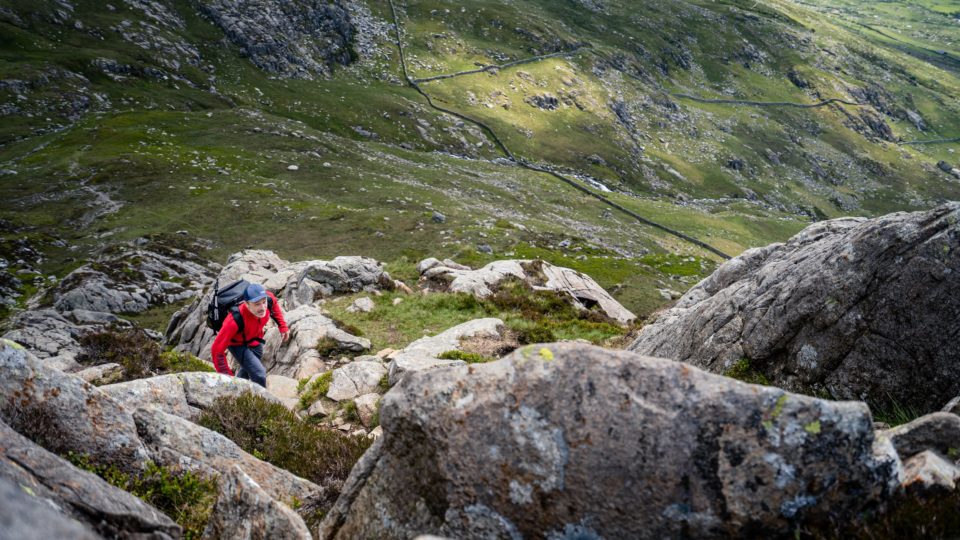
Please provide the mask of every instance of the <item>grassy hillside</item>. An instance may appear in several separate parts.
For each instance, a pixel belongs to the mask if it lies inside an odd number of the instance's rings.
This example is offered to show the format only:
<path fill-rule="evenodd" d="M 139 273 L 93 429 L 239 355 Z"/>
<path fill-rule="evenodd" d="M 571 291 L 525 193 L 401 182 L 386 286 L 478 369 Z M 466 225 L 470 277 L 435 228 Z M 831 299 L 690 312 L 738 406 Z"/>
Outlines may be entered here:
<path fill-rule="evenodd" d="M 26 294 L 81 263 L 100 246 L 150 233 L 180 231 L 212 240 L 215 259 L 247 246 L 271 249 L 290 259 L 358 254 L 380 258 L 409 280 L 411 265 L 424 256 L 451 257 L 473 265 L 505 256 L 539 257 L 586 271 L 642 316 L 665 303 L 657 288 L 683 290 L 714 269 L 718 257 L 636 221 L 556 179 L 512 164 L 482 127 L 432 108 L 403 78 L 387 1 L 343 3 L 355 28 L 349 64 L 330 62 L 330 72 L 299 79 L 261 69 L 200 7 L 213 1 L 113 2 L 0 1 L 0 183 L 3 257 L 17 293 Z M 950 2 L 868 4 L 864 2 L 573 1 L 445 2 L 412 0 L 397 6 L 411 76 L 420 79 L 567 51 L 571 54 L 419 84 L 437 104 L 486 123 L 519 158 L 561 171 L 627 209 L 731 253 L 785 239 L 814 219 L 927 207 L 960 196 L 960 183 L 935 167 L 941 159 L 958 166 L 957 144 L 905 145 L 900 141 L 960 137 L 957 7 Z M 711 99 L 810 104 L 834 97 L 850 101 L 813 108 L 704 103 L 680 95 Z M 434 210 L 445 215 L 443 224 L 431 220 Z M 476 250 L 486 243 L 493 255 Z"/>

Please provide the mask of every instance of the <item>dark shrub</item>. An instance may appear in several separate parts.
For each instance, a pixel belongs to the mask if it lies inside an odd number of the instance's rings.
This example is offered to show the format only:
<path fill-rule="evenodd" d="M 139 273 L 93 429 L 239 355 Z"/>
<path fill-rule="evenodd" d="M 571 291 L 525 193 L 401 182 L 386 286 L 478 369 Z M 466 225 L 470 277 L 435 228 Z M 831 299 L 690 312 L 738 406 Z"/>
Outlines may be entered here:
<path fill-rule="evenodd" d="M 132 329 L 112 329 L 96 332 L 88 333 L 80 337 L 79 342 L 83 349 L 77 359 L 81 364 L 96 365 L 107 363 L 116 363 L 122 365 L 124 372 L 124 380 L 138 379 L 158 374 L 163 370 L 163 366 L 160 355 L 160 347 L 140 328 Z"/>
<path fill-rule="evenodd" d="M 328 498 L 317 503 L 317 508 L 309 509 L 315 516 L 326 512 L 335 501 L 344 482 L 353 466 L 371 443 L 370 439 L 352 437 L 302 421 L 284 406 L 267 400 L 260 396 L 248 393 L 235 398 L 229 397 L 220 398 L 199 417 L 198 424 L 221 433 L 255 456 L 327 488 Z"/>

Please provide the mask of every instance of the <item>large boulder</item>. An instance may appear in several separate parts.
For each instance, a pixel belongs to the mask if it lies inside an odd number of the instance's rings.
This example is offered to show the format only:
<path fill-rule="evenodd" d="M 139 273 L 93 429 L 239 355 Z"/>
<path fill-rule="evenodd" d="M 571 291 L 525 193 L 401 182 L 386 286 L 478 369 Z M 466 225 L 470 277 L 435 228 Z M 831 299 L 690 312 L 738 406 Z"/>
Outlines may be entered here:
<path fill-rule="evenodd" d="M 277 501 L 264 492 L 256 482 L 240 468 L 235 466 L 220 479 L 220 493 L 204 532 L 204 538 L 230 540 L 311 540 L 312 536 L 302 518 L 287 506 Z"/>
<path fill-rule="evenodd" d="M 494 261 L 479 269 L 473 270 L 448 261 L 442 262 L 432 258 L 420 262 L 418 266 L 423 284 L 433 290 L 468 293 L 481 298 L 489 297 L 502 282 L 513 279 L 523 281 L 536 290 L 554 291 L 566 297 L 579 309 L 588 309 L 596 305 L 607 316 L 622 324 L 627 324 L 636 319 L 635 315 L 620 304 L 588 275 L 568 268 L 555 266 L 540 260 L 506 260 Z"/>
<path fill-rule="evenodd" d="M 106 394 L 81 379 L 47 366 L 40 360 L 30 357 L 23 348 L 4 340 L 0 341 L 0 419 L 52 452 L 64 454 L 71 451 L 88 455 L 94 463 L 113 465 L 127 471 L 138 471 L 149 456 L 139 440 L 136 427 L 130 412 Z"/>
<path fill-rule="evenodd" d="M 153 408 L 187 419 L 194 419 L 205 409 L 209 408 L 218 397 L 237 397 L 244 393 L 251 392 L 271 401 L 280 402 L 275 396 L 262 387 L 247 380 L 214 373 L 190 372 L 171 374 L 101 386 L 99 390 L 130 410 L 141 408 Z"/>
<path fill-rule="evenodd" d="M 317 347 L 324 339 L 332 339 L 343 350 L 358 352 L 370 347 L 369 340 L 352 335 L 337 328 L 332 320 L 322 315 L 315 303 L 326 296 L 395 287 L 394 282 L 384 270 L 382 264 L 372 259 L 361 257 L 337 257 L 330 261 L 304 261 L 292 263 L 279 258 L 271 251 L 247 250 L 231 256 L 217 278 L 219 285 L 224 286 L 238 279 L 261 283 L 276 294 L 281 303 L 290 331 L 291 340 L 281 345 L 275 324 L 268 326 L 263 360 L 268 373 L 301 378 L 329 369 L 324 358 L 317 352 Z M 185 351 L 204 359 L 210 359 L 210 347 L 216 334 L 205 325 L 206 309 L 212 294 L 211 287 L 194 302 L 174 315 L 166 331 L 165 342 L 179 351 Z"/>
<path fill-rule="evenodd" d="M 408 373 L 441 367 L 464 365 L 464 361 L 437 358 L 445 352 L 462 350 L 461 340 L 475 338 L 504 339 L 506 328 L 502 320 L 495 318 L 484 318 L 470 321 L 454 326 L 435 336 L 423 337 L 413 342 L 402 350 L 391 355 L 391 360 L 388 367 L 389 384 L 394 385 Z"/>
<path fill-rule="evenodd" d="M 22 540 L 47 540 L 54 538 L 61 540 L 98 540 L 103 537 L 86 526 L 58 511 L 51 500 L 34 495 L 0 475 L 0 499 L 3 503 L 0 507 L 0 527 L 6 538 Z"/>
<path fill-rule="evenodd" d="M 960 393 L 960 379 L 955 375 L 960 354 L 957 326 L 960 312 L 960 203 L 950 203 L 926 212 L 892 214 L 875 219 L 845 218 L 812 224 L 785 243 L 747 251 L 728 262 L 692 289 L 644 330 L 629 348 L 636 352 L 688 362 L 719 373 L 744 360 L 778 386 L 800 392 L 827 392 L 835 398 L 859 399 L 878 404 L 891 400 L 929 412 Z"/>
<path fill-rule="evenodd" d="M 364 394 L 375 392 L 378 388 L 379 383 L 383 376 L 387 374 L 387 369 L 382 363 L 375 361 L 354 361 L 344 366 L 333 370 L 331 382 L 326 397 L 335 401 L 340 401 L 353 399 Z"/>
<path fill-rule="evenodd" d="M 897 488 L 901 464 L 887 439 L 875 441 L 869 409 L 862 403 L 826 401 L 716 376 L 682 363 L 577 344 L 526 347 L 497 362 L 412 373 L 383 397 L 380 417 L 383 434 L 355 467 L 337 502 L 321 526 L 319 538 L 410 538 L 425 532 L 450 537 L 553 537 L 626 538 L 784 536 L 809 523 L 853 517 Z"/>
<path fill-rule="evenodd" d="M 182 534 L 181 528 L 167 516 L 129 493 L 110 484 L 94 474 L 78 469 L 64 459 L 47 451 L 16 432 L 0 421 L 0 478 L 18 487 L 17 491 L 30 496 L 34 507 L 53 509 L 52 515 L 32 523 L 37 532 L 23 536 L 12 534 L 8 527 L 0 528 L 0 536 L 11 538 L 63 538 L 86 537 L 91 538 L 108 537 L 179 538 Z M 12 502 L 4 496 L 2 507 L 6 508 Z M 40 531 L 46 532 L 47 536 L 39 535 Z"/>
<path fill-rule="evenodd" d="M 323 315 L 317 307 L 310 305 L 302 305 L 285 313 L 287 323 L 290 327 L 290 336 L 287 342 L 282 342 L 277 329 L 273 326 L 267 331 L 264 356 L 266 369 L 273 374 L 283 375 L 301 379 L 329 369 L 332 360 L 324 356 L 319 349 L 322 344 L 332 341 L 335 350 L 345 352 L 361 352 L 370 348 L 371 342 L 366 338 L 355 336 L 339 328 L 333 320 Z"/>
<path fill-rule="evenodd" d="M 229 473 L 237 465 L 274 499 L 290 502 L 295 499 L 303 502 L 316 500 L 325 494 L 324 488 L 253 456 L 244 451 L 235 443 L 219 433 L 202 427 L 178 416 L 168 414 L 156 409 L 138 409 L 134 416 L 140 437 L 148 449 L 152 460 L 157 464 L 190 470 L 207 477 L 221 476 Z"/>

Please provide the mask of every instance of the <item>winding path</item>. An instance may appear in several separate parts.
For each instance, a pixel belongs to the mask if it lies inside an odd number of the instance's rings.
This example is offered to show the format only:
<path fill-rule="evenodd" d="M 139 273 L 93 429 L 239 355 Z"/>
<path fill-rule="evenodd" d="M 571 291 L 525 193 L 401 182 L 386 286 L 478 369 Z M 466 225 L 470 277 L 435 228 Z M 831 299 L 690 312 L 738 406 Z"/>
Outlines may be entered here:
<path fill-rule="evenodd" d="M 579 46 L 574 49 L 547 54 L 534 56 L 497 65 L 487 65 L 478 69 L 462 71 L 449 74 L 445 74 L 422 78 L 412 79 L 415 83 L 422 83 L 468 75 L 499 70 L 515 66 L 539 61 L 551 58 L 569 56 L 575 54 L 585 48 L 585 46 Z"/>
<path fill-rule="evenodd" d="M 410 77 L 407 67 L 402 43 L 401 28 L 399 20 L 393 0 L 388 0 L 391 10 L 403 74 L 409 85 L 425 98 L 430 106 L 442 112 L 455 116 L 478 126 L 491 136 L 509 160 L 526 169 L 551 175 L 578 190 L 625 214 L 646 225 L 656 228 L 708 251 L 728 261 L 731 257 L 720 250 L 700 240 L 681 232 L 643 217 L 633 211 L 626 208 L 587 188 L 579 183 L 556 172 L 528 162 L 515 156 L 491 128 L 483 122 L 452 110 L 436 105 L 431 98 L 419 85 L 417 80 Z"/>

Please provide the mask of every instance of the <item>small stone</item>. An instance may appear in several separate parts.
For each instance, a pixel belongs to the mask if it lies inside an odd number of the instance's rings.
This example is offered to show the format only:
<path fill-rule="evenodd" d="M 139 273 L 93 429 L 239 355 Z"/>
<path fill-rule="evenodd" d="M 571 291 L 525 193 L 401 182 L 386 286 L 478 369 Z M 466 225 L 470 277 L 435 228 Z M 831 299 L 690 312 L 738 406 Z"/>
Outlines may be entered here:
<path fill-rule="evenodd" d="M 436 223 L 443 223 L 447 220 L 446 219 L 445 215 L 439 212 L 435 211 L 434 211 L 432 215 L 431 220 Z"/>
<path fill-rule="evenodd" d="M 493 255 L 493 250 L 491 246 L 488 244 L 481 244 L 477 246 L 477 250 L 481 253 L 489 254 Z"/>
<path fill-rule="evenodd" d="M 393 302 L 392 300 L 392 305 L 396 306 L 397 305 L 398 305 L 404 300 L 401 298 L 394 298 Z"/>
<path fill-rule="evenodd" d="M 307 415 L 310 417 L 321 417 L 325 416 L 329 413 L 321 400 L 316 400 L 307 410 Z"/>
<path fill-rule="evenodd" d="M 291 171 L 295 171 L 299 170 L 299 167 L 300 166 L 291 164 L 287 168 L 287 170 Z"/>
<path fill-rule="evenodd" d="M 368 313 L 372 311 L 375 307 L 373 300 L 368 297 L 362 297 L 355 300 L 346 310 L 349 312 L 355 313 L 357 312 Z"/>
<path fill-rule="evenodd" d="M 378 406 L 381 396 L 376 393 L 368 393 L 358 397 L 353 401 L 356 405 L 358 414 L 360 418 L 362 425 L 366 427 L 370 427 L 372 419 L 378 411 L 379 407 Z"/>

